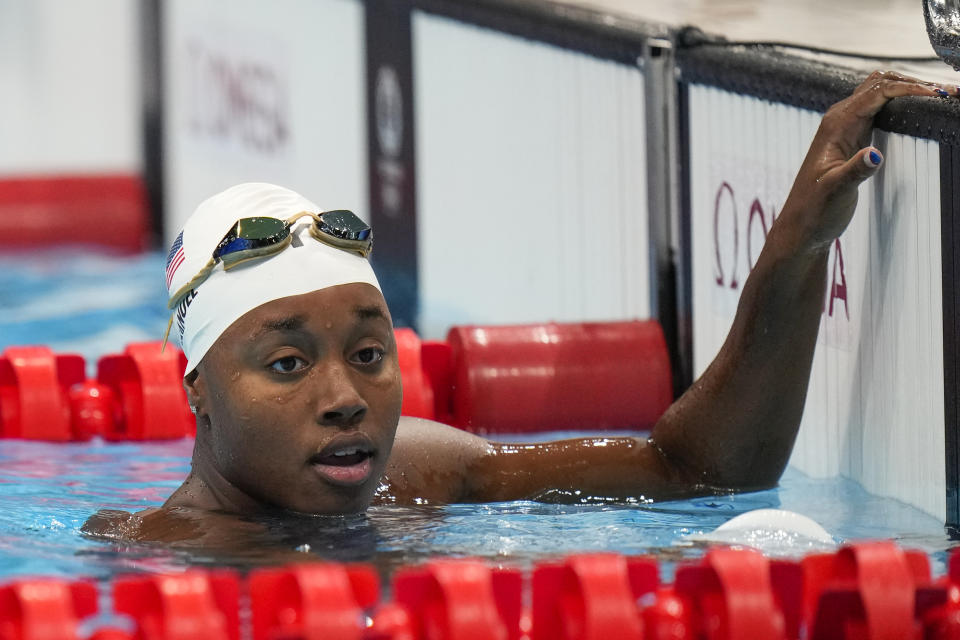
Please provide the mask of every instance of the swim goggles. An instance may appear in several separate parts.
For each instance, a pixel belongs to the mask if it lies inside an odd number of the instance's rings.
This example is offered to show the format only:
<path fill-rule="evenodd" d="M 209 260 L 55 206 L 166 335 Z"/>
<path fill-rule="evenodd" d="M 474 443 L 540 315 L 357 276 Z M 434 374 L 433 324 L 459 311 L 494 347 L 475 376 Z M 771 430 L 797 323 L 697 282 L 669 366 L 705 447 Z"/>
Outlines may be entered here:
<path fill-rule="evenodd" d="M 174 310 L 186 296 L 208 278 L 217 264 L 222 262 L 224 270 L 228 271 L 249 261 L 275 255 L 290 245 L 293 237 L 291 231 L 294 223 L 305 217 L 312 217 L 313 223 L 309 229 L 311 235 L 319 241 L 339 249 L 355 253 L 365 258 L 371 253 L 373 236 L 371 227 L 349 210 L 332 210 L 320 213 L 302 211 L 285 220 L 271 217 L 252 217 L 239 219 L 224 236 L 212 253 L 212 257 L 194 277 L 169 297 L 168 309 Z M 164 345 L 168 338 L 173 318 L 172 314 L 164 338 Z"/>

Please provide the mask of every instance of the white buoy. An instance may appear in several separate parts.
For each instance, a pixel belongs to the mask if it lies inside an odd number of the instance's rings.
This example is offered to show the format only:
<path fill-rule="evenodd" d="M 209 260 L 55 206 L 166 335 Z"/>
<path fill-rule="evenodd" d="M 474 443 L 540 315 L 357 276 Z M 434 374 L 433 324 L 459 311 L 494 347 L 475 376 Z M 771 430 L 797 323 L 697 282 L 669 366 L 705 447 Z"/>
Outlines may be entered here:
<path fill-rule="evenodd" d="M 813 551 L 827 551 L 835 549 L 838 545 L 836 541 L 822 526 L 812 519 L 799 513 L 776 509 L 758 509 L 737 516 L 711 532 L 695 533 L 684 537 L 684 541 L 698 541 L 752 547 L 768 555 L 787 556 L 804 554 Z"/>

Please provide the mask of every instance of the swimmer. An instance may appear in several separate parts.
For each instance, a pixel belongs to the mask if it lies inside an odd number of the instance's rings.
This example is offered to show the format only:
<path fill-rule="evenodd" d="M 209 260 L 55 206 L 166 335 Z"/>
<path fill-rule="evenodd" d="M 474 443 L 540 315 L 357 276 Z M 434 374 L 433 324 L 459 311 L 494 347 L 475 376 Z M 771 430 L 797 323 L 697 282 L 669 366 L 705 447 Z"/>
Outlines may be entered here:
<path fill-rule="evenodd" d="M 826 113 L 759 258 L 744 287 L 732 328 L 716 359 L 690 389 L 659 419 L 648 439 L 609 436 L 524 445 L 495 443 L 446 425 L 400 415 L 402 388 L 390 313 L 367 259 L 370 229 L 350 212 L 326 212 L 294 192 L 268 184 L 241 184 L 205 200 L 187 222 L 172 251 L 166 279 L 174 313 L 172 329 L 189 359 L 183 382 L 197 425 L 190 475 L 160 508 L 124 518 L 119 529 L 116 517 L 94 516 L 84 528 L 89 532 L 121 531 L 124 538 L 174 540 L 209 534 L 206 525 L 180 532 L 177 517 L 226 518 L 276 513 L 343 514 L 363 512 L 369 505 L 506 501 L 572 495 L 625 499 L 679 498 L 718 491 L 752 491 L 775 486 L 787 464 L 801 419 L 824 298 L 828 250 L 853 216 L 860 183 L 876 173 L 883 157 L 870 144 L 873 116 L 893 97 L 945 95 L 941 87 L 895 74 L 876 72 Z"/>

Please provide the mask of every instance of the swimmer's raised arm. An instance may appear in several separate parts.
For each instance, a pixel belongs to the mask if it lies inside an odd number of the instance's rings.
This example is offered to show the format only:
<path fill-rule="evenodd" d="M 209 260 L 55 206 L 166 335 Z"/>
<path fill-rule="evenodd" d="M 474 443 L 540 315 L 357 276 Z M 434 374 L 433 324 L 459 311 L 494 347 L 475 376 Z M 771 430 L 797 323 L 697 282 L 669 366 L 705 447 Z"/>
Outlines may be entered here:
<path fill-rule="evenodd" d="M 421 487 L 429 486 L 445 472 L 451 498 L 476 501 L 542 497 L 553 491 L 592 496 L 664 498 L 695 494 L 711 490 L 750 490 L 775 486 L 787 463 L 801 422 L 825 291 L 828 250 L 847 226 L 856 208 L 858 185 L 875 173 L 883 157 L 869 145 L 874 115 L 892 98 L 903 96 L 947 96 L 941 87 L 896 74 L 876 72 L 867 78 L 851 96 L 833 106 L 824 117 L 783 208 L 744 287 L 733 325 L 721 350 L 703 375 L 658 421 L 648 442 L 631 438 L 597 438 L 532 445 L 499 445 L 468 435 L 447 434 L 440 426 L 400 422 L 394 463 L 407 467 L 409 450 L 432 451 L 430 476 Z M 401 498 L 411 483 L 401 481 L 395 485 Z"/>
<path fill-rule="evenodd" d="M 825 292 L 828 251 L 853 217 L 860 183 L 874 174 L 882 160 L 879 151 L 869 146 L 874 116 L 890 99 L 903 96 L 947 96 L 945 89 L 897 74 L 874 72 L 849 97 L 831 107 L 824 116 L 782 210 L 745 285 L 731 330 L 719 353 L 700 379 L 672 406 L 656 425 L 650 440 L 668 465 L 696 475 L 699 481 L 715 488 L 744 490 L 776 485 L 788 461 L 802 416 Z"/>

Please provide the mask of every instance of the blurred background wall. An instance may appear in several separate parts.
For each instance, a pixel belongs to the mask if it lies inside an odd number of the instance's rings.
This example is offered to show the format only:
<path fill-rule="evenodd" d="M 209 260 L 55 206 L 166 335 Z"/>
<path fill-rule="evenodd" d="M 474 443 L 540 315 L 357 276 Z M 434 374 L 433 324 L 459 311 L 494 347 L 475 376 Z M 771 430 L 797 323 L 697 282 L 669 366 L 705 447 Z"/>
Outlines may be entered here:
<path fill-rule="evenodd" d="M 140 172 L 143 166 L 141 135 L 141 100 L 140 71 L 139 4 L 128 0 L 92 0 L 78 3 L 55 0 L 0 0 L 0 174 L 7 176 L 40 173 Z"/>

